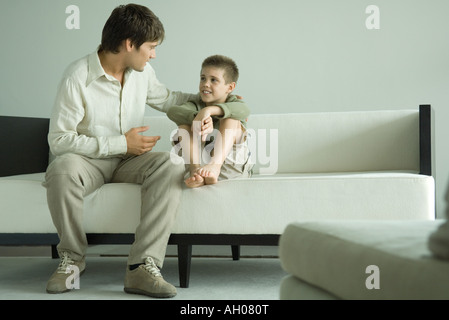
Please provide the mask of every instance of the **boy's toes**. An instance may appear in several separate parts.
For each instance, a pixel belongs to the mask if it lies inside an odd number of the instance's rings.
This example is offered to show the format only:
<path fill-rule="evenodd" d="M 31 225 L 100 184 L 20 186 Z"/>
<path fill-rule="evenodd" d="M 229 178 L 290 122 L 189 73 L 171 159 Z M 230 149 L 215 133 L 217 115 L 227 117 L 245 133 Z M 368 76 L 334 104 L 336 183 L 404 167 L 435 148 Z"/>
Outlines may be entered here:
<path fill-rule="evenodd" d="M 202 186 L 205 184 L 204 181 L 203 177 L 200 176 L 196 174 L 195 175 L 185 180 L 185 182 L 186 186 L 190 188 L 194 188 Z"/>

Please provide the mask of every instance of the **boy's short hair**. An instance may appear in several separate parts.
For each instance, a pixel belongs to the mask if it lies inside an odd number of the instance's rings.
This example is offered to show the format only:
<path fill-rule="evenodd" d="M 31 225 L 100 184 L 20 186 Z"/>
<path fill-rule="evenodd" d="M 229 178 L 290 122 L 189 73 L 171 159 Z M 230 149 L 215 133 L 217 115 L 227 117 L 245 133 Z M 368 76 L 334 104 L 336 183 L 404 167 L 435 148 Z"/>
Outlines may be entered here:
<path fill-rule="evenodd" d="M 102 50 L 114 53 L 118 53 L 122 41 L 129 39 L 138 49 L 145 42 L 157 42 L 161 43 L 164 39 L 165 33 L 163 25 L 157 16 L 148 8 L 144 6 L 135 4 L 130 4 L 126 5 L 121 5 L 115 8 L 106 22 L 103 28 L 101 44 L 98 50 L 102 51 Z"/>
<path fill-rule="evenodd" d="M 231 58 L 221 55 L 214 55 L 205 59 L 202 64 L 202 69 L 206 67 L 214 67 L 219 68 L 224 70 L 224 78 L 226 83 L 237 82 L 239 75 L 239 71 L 237 66 L 235 62 Z"/>

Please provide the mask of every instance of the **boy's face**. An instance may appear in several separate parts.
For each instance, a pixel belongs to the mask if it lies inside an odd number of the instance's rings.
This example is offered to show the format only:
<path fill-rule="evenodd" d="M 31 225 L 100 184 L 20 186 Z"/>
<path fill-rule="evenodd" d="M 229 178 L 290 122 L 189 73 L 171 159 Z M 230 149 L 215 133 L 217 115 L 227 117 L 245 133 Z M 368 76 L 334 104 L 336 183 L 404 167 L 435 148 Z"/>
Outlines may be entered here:
<path fill-rule="evenodd" d="M 225 102 L 229 93 L 233 91 L 235 87 L 235 82 L 227 83 L 224 78 L 224 70 L 220 68 L 212 67 L 204 67 L 201 72 L 199 88 L 201 98 L 204 103 L 208 106 L 212 106 L 221 103 Z"/>

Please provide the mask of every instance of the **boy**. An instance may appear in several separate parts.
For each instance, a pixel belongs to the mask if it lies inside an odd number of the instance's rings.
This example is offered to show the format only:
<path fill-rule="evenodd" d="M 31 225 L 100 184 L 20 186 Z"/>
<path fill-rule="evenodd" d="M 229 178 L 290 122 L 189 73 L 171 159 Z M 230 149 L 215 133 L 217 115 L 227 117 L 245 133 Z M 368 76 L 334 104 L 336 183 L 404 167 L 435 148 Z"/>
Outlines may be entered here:
<path fill-rule="evenodd" d="M 178 125 L 181 147 L 183 155 L 189 154 L 189 159 L 184 159 L 188 166 L 188 177 L 184 180 L 187 187 L 193 188 L 216 183 L 220 180 L 241 177 L 250 177 L 252 166 L 248 162 L 250 155 L 246 139 L 246 120 L 250 112 L 246 104 L 235 96 L 231 94 L 235 88 L 239 73 L 237 66 L 233 60 L 220 54 L 206 58 L 202 64 L 198 100 L 172 107 L 167 111 L 167 116 Z M 200 155 L 202 150 L 212 151 L 211 158 L 202 163 Z M 215 133 L 213 142 L 207 143 L 208 135 L 213 132 Z"/>

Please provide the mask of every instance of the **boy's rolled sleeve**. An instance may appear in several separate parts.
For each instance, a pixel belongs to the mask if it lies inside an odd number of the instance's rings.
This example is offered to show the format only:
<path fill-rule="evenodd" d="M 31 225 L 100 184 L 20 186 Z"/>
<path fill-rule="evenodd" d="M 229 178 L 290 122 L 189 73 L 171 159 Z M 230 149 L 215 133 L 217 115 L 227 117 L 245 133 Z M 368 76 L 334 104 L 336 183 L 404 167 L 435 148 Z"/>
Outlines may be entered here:
<path fill-rule="evenodd" d="M 223 116 L 219 116 L 215 118 L 219 119 L 223 119 L 230 118 L 242 121 L 246 121 L 246 120 L 250 114 L 250 110 L 249 108 L 243 100 L 240 100 L 234 97 L 233 97 L 226 102 L 221 104 L 217 104 L 223 111 Z"/>
<path fill-rule="evenodd" d="M 191 125 L 199 110 L 198 106 L 195 103 L 191 102 L 187 102 L 187 103 L 177 106 L 173 106 L 168 109 L 167 113 L 167 117 L 177 124 L 177 126 L 184 125 Z"/>

